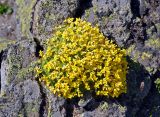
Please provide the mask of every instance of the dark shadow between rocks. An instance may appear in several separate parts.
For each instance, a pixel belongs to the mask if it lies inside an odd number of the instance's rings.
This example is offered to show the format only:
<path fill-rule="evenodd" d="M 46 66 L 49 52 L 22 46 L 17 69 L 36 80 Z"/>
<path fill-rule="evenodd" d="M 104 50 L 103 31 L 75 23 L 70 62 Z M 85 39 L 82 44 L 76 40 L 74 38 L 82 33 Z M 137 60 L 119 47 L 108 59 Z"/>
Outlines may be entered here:
<path fill-rule="evenodd" d="M 74 13 L 73 17 L 75 18 L 79 18 L 86 12 L 84 11 L 90 8 L 93 7 L 92 2 L 92 0 L 78 0 L 78 5 Z"/>
<path fill-rule="evenodd" d="M 127 110 L 125 113 L 126 117 L 135 117 L 141 106 L 143 102 L 143 100 L 148 94 L 150 90 L 151 85 L 151 81 L 149 73 L 147 72 L 143 66 L 138 63 L 134 62 L 133 60 L 128 57 L 127 58 L 129 68 L 127 76 L 127 93 L 125 94 L 123 94 L 117 99 L 120 104 L 124 106 L 126 106 Z"/>
<path fill-rule="evenodd" d="M 65 104 L 66 113 L 67 117 L 72 117 L 73 115 L 75 107 L 76 108 L 81 108 L 83 111 L 84 112 L 88 114 L 94 114 L 94 116 L 98 116 L 99 117 L 98 113 L 100 112 L 99 109 L 104 106 L 103 103 L 107 104 L 106 109 L 101 112 L 105 115 L 104 116 L 111 114 L 109 113 L 112 113 L 122 115 L 128 117 L 138 117 L 136 116 L 144 102 L 143 101 L 143 100 L 148 94 L 150 90 L 151 82 L 150 76 L 143 66 L 138 63 L 135 62 L 128 57 L 127 58 L 129 68 L 127 76 L 127 93 L 125 94 L 120 95 L 120 97 L 116 98 L 110 98 L 103 96 L 97 96 L 91 97 L 91 98 L 85 105 L 81 106 L 79 104 L 80 99 L 77 99 L 67 100 Z M 119 109 L 122 107 L 122 108 L 126 108 L 127 109 L 123 111 Z M 141 116 L 142 117 L 142 113 Z"/>
<path fill-rule="evenodd" d="M 76 101 L 77 103 L 77 99 L 74 99 L 70 100 L 72 99 L 69 99 L 65 100 L 65 105 L 64 103 L 65 107 L 64 107 L 66 111 L 66 117 L 73 117 L 74 106 L 76 105 L 77 107 Z"/>
<path fill-rule="evenodd" d="M 36 50 L 35 55 L 36 57 L 40 57 L 39 52 L 44 50 L 43 46 L 41 46 L 39 40 L 36 38 L 34 38 L 34 40 L 36 44 Z"/>
<path fill-rule="evenodd" d="M 139 6 L 140 8 L 140 4 L 139 0 L 131 0 L 131 4 L 130 2 L 131 6 L 131 10 L 134 18 L 139 17 L 140 17 L 140 10 Z"/>
<path fill-rule="evenodd" d="M 3 49 L 0 53 L 0 70 L 1 68 L 1 63 L 2 61 Z"/>
<path fill-rule="evenodd" d="M 40 117 L 44 117 L 45 108 L 47 104 L 47 103 L 46 99 L 47 101 L 46 93 L 45 93 L 43 88 L 40 82 L 38 82 L 40 88 L 41 96 L 41 100 L 42 98 L 39 110 L 39 113 Z"/>
<path fill-rule="evenodd" d="M 2 59 L 3 51 L 1 51 L 0 54 L 0 94 L 1 92 L 1 67 Z"/>
<path fill-rule="evenodd" d="M 158 71 L 153 75 L 152 79 L 151 88 L 149 93 L 144 99 L 140 107 L 139 111 L 138 111 L 136 116 L 139 117 L 151 117 L 149 116 L 154 117 L 159 117 L 160 113 L 160 93 L 158 91 L 154 82 L 156 79 L 157 78 L 159 78 L 160 76 L 160 71 Z"/>

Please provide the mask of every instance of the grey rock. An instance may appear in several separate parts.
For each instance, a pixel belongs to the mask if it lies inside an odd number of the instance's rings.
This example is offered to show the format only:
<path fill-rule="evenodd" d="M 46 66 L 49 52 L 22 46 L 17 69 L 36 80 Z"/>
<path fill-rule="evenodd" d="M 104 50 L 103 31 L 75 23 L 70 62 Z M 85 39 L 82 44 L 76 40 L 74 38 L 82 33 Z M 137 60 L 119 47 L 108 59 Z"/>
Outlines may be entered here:
<path fill-rule="evenodd" d="M 21 69 L 27 68 L 27 67 L 31 62 L 36 60 L 35 54 L 36 44 L 34 42 L 30 41 L 28 41 L 24 40 L 24 41 L 16 43 L 15 45 L 11 46 L 7 49 L 5 50 L 2 58 L 1 69 L 1 92 L 9 94 L 10 93 L 5 90 L 12 90 L 12 86 L 13 88 L 15 84 L 23 80 L 24 79 L 20 79 L 16 78 Z"/>
<path fill-rule="evenodd" d="M 160 66 L 159 59 L 160 55 L 159 51 L 160 47 L 159 45 L 160 41 L 160 26 L 159 7 L 160 2 L 158 1 L 152 0 L 154 1 L 145 1 L 145 8 L 146 6 L 145 13 L 147 13 L 143 15 L 142 18 L 139 18 L 133 19 L 133 23 L 131 25 L 131 30 L 130 28 L 131 33 L 130 37 L 126 45 L 131 47 L 127 48 L 131 50 L 128 55 L 133 59 L 143 65 L 147 70 L 150 74 L 154 74 L 159 71 L 158 70 Z"/>
<path fill-rule="evenodd" d="M 58 117 L 65 117 L 66 116 L 66 112 L 65 105 L 66 107 L 65 103 L 65 99 L 64 99 L 60 97 L 58 97 L 54 95 L 49 92 L 48 91 L 47 95 L 49 103 L 48 112 L 49 113 L 46 115 L 51 116 L 55 117 L 53 116 Z"/>
<path fill-rule="evenodd" d="M 24 92 L 24 101 L 25 103 L 32 102 L 36 101 L 40 96 L 40 89 L 38 84 L 37 83 L 37 82 L 30 80 L 28 80 L 24 82 L 24 87 L 23 85 L 24 90 L 23 88 Z"/>
<path fill-rule="evenodd" d="M 80 99 L 78 103 L 78 105 L 81 107 L 83 107 L 88 106 L 86 105 L 92 101 L 94 101 L 94 100 L 91 94 L 90 93 L 86 93 L 84 97 L 85 98 Z"/>
<path fill-rule="evenodd" d="M 125 117 L 125 113 L 127 108 L 124 106 L 119 105 L 119 104 L 112 101 L 107 101 L 109 102 L 99 102 L 99 105 L 95 110 L 91 111 L 84 111 L 84 112 L 74 116 L 75 117 Z"/>
<path fill-rule="evenodd" d="M 53 32 L 54 27 L 55 27 L 62 23 L 65 19 L 69 17 L 73 17 L 74 14 L 78 4 L 78 0 L 58 0 L 60 1 L 54 0 L 40 0 L 37 4 L 35 8 L 34 17 L 33 27 L 33 31 L 34 37 L 38 38 L 40 41 L 45 40 L 51 37 L 51 36 Z"/>
<path fill-rule="evenodd" d="M 6 14 L 0 15 L 0 38 L 5 38 L 9 40 L 16 40 L 16 18 L 14 13 L 10 14 Z M 14 8 L 14 1 L 12 0 L 2 0 L 4 1 L 0 1 L 0 3 L 7 4 L 10 8 Z"/>
<path fill-rule="evenodd" d="M 104 35 L 115 40 L 119 46 L 124 46 L 125 43 L 129 37 L 130 33 L 130 32 L 128 29 L 128 27 L 131 22 L 132 15 L 130 7 L 130 0 L 106 0 L 108 1 L 102 0 L 93 0 L 92 3 L 93 7 L 85 11 L 85 14 L 81 17 L 84 19 L 92 23 L 93 25 L 98 24 L 100 28 Z"/>
<path fill-rule="evenodd" d="M 18 42 L 14 45 L 12 45 L 7 49 L 3 52 L 2 58 L 1 69 L 1 95 L 0 99 L 2 100 L 0 111 L 2 111 L 3 115 L 9 117 L 16 117 L 20 115 L 21 114 L 28 117 L 32 115 L 35 115 L 35 117 L 38 117 L 39 115 L 40 106 L 41 102 L 41 94 L 39 84 L 34 80 L 30 80 L 33 76 L 33 70 L 31 73 L 27 73 L 26 77 L 18 76 L 20 72 L 24 69 L 26 69 L 27 70 L 29 66 L 32 62 L 36 60 L 35 51 L 36 53 L 36 44 L 32 41 L 27 40 L 23 40 L 23 41 Z M 25 71 L 23 75 L 25 76 Z"/>
<path fill-rule="evenodd" d="M 159 77 L 160 60 L 159 62 L 160 55 L 159 51 L 160 47 L 159 45 L 160 37 L 160 2 L 156 0 L 94 0 L 85 2 L 81 0 L 8 0 L 4 0 L 0 2 L 6 2 L 12 6 L 14 10 L 13 14 L 0 16 L 0 51 L 4 49 L 2 56 L 0 56 L 2 59 L 0 71 L 1 86 L 0 109 L 0 117 L 16 117 L 20 116 L 33 117 L 46 116 L 61 117 L 69 116 L 78 117 L 131 117 L 129 116 L 137 117 L 148 116 L 152 113 L 152 116 L 158 117 L 160 112 L 159 109 L 160 106 L 159 101 L 160 97 L 153 83 L 153 80 Z M 128 54 L 130 59 L 128 59 L 129 65 L 129 69 L 127 77 L 127 93 L 122 95 L 117 99 L 111 99 L 107 97 L 94 98 L 85 101 L 81 103 L 76 100 L 67 100 L 56 96 L 46 89 L 44 83 L 41 84 L 35 80 L 34 67 L 29 65 L 37 59 L 34 53 L 38 53 L 36 44 L 32 39 L 34 36 L 42 44 L 46 39 L 50 38 L 55 27 L 62 23 L 65 18 L 75 16 L 76 17 L 80 17 L 92 23 L 92 25 L 98 24 L 104 35 L 110 39 L 113 39 L 119 46 L 127 48 Z M 14 39 L 19 41 L 16 44 L 3 47 L 2 43 L 6 39 Z M 21 37 L 30 37 L 29 40 Z M 90 3 L 90 8 L 86 5 Z M 83 15 L 83 10 L 85 11 Z"/>

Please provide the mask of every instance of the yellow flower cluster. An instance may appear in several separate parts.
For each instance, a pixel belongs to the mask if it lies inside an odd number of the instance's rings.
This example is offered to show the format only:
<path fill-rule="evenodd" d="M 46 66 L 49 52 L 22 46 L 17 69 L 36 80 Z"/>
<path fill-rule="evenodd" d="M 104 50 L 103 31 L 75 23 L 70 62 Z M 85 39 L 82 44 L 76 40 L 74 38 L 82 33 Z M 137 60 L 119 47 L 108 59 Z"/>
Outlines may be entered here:
<path fill-rule="evenodd" d="M 65 97 L 65 98 L 82 97 L 86 91 L 91 91 L 89 92 L 94 93 L 97 95 L 102 95 L 114 97 L 118 97 L 122 93 L 126 93 L 126 84 L 127 62 L 125 57 L 126 53 L 125 50 L 118 48 L 113 42 L 106 39 L 100 31 L 98 27 L 92 27 L 90 23 L 82 20 L 78 18 L 74 20 L 73 18 L 68 18 L 70 19 L 65 20 L 63 25 L 56 28 L 56 31 L 51 39 L 48 40 L 47 44 L 47 48 L 46 52 L 40 52 L 41 59 L 40 60 L 40 66 L 36 68 L 38 77 L 40 75 L 40 81 L 45 83 L 49 90 L 55 94 Z"/>

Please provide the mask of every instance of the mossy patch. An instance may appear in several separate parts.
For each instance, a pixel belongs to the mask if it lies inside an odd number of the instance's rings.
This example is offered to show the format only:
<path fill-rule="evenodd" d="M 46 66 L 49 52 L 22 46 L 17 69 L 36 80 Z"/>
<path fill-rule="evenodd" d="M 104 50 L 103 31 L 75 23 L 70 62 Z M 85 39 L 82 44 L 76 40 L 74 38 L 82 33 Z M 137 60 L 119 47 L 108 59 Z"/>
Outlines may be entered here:
<path fill-rule="evenodd" d="M 5 38 L 0 38 L 0 51 L 5 50 L 3 49 L 7 48 L 7 45 L 10 44 L 14 44 L 16 42 L 13 40 L 9 40 Z"/>
<path fill-rule="evenodd" d="M 5 4 L 0 4 L 0 14 L 11 14 L 13 11 L 13 9 L 9 6 Z"/>
<path fill-rule="evenodd" d="M 16 3 L 18 7 L 17 12 L 17 19 L 21 20 L 20 21 L 20 26 L 22 34 L 22 36 L 31 37 L 30 30 L 31 25 L 30 25 L 32 17 L 32 12 L 33 8 L 36 3 L 37 0 L 33 0 L 29 1 L 25 0 L 16 0 Z"/>
<path fill-rule="evenodd" d="M 109 104 L 106 102 L 102 102 L 99 107 L 101 111 L 102 110 L 103 111 L 108 109 L 109 108 Z"/>
<path fill-rule="evenodd" d="M 34 72 L 34 69 L 36 65 L 36 62 L 34 62 L 32 63 L 25 68 L 23 68 L 18 72 L 17 77 L 20 81 L 21 78 L 22 80 L 27 78 L 27 76 L 28 78 L 30 74 L 31 76 Z"/>
<path fill-rule="evenodd" d="M 145 41 L 145 45 L 148 47 L 152 48 L 153 50 L 153 48 L 156 49 L 160 49 L 160 39 L 158 38 L 154 39 L 147 39 L 149 40 Z"/>

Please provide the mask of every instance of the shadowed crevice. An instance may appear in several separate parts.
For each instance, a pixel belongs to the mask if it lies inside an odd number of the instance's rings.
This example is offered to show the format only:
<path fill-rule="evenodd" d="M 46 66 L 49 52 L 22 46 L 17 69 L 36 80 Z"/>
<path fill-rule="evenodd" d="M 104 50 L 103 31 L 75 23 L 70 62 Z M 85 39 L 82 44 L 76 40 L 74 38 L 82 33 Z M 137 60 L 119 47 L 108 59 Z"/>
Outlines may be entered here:
<path fill-rule="evenodd" d="M 152 77 L 151 88 L 147 96 L 144 98 L 139 110 L 140 111 L 138 111 L 136 116 L 138 117 L 147 116 L 159 117 L 160 111 L 160 95 L 157 88 L 156 87 L 155 83 L 154 83 L 156 79 L 156 78 L 160 77 L 160 71 L 157 71 Z"/>
<path fill-rule="evenodd" d="M 130 2 L 131 7 L 131 11 L 133 15 L 133 18 L 138 17 L 140 17 L 140 10 L 139 6 L 140 8 L 140 4 L 139 0 L 131 0 L 131 4 Z"/>
<path fill-rule="evenodd" d="M 1 51 L 0 54 L 0 93 L 1 91 L 1 65 L 2 61 L 3 51 Z"/>
<path fill-rule="evenodd" d="M 43 46 L 41 45 L 38 39 L 34 38 L 34 40 L 36 44 L 36 50 L 35 55 L 36 57 L 40 57 L 39 54 L 39 52 L 44 50 Z"/>
<path fill-rule="evenodd" d="M 92 2 L 92 0 L 78 0 L 78 5 L 74 13 L 73 17 L 75 18 L 79 18 L 86 12 L 84 11 L 90 8 L 93 7 Z"/>
<path fill-rule="evenodd" d="M 0 53 L 0 70 L 1 68 L 2 59 L 3 53 L 3 49 Z"/>
<path fill-rule="evenodd" d="M 40 82 L 38 80 L 39 88 L 40 86 L 41 98 L 42 99 L 41 102 L 39 112 L 39 116 L 42 117 L 44 117 L 45 108 L 47 104 L 46 99 L 47 101 L 46 95 L 42 86 Z"/>
<path fill-rule="evenodd" d="M 65 101 L 65 107 L 66 113 L 66 117 L 73 117 L 73 113 L 74 107 L 73 108 L 74 105 L 72 100 L 68 99 Z"/>
<path fill-rule="evenodd" d="M 30 25 L 30 31 L 33 35 L 33 25 L 35 14 L 36 5 L 37 5 L 40 0 L 37 0 L 32 9 L 32 13 Z"/>

